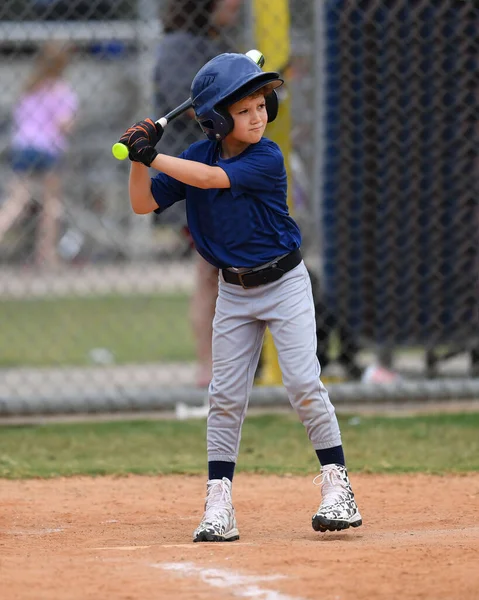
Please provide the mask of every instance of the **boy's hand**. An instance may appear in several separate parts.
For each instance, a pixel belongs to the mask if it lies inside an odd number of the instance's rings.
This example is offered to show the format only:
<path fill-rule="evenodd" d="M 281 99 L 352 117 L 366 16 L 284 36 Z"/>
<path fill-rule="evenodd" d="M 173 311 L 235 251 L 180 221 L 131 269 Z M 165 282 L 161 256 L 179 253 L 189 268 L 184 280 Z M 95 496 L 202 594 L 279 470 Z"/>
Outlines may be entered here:
<path fill-rule="evenodd" d="M 137 140 L 132 148 L 130 148 L 129 156 L 130 160 L 141 163 L 148 167 L 149 167 L 158 154 L 155 148 L 150 144 L 146 138 L 142 138 Z"/>
<path fill-rule="evenodd" d="M 141 162 L 145 165 L 147 160 L 152 161 L 156 155 L 151 152 L 162 136 L 163 132 L 163 128 L 148 118 L 148 119 L 136 123 L 127 129 L 125 133 L 120 138 L 119 142 L 127 146 L 129 150 L 129 156 L 130 160 Z M 146 148 L 151 148 L 147 152 Z"/>
<path fill-rule="evenodd" d="M 161 138 L 163 134 L 163 128 L 155 123 L 149 117 L 147 119 L 137 122 L 127 129 L 120 139 L 120 142 L 130 147 L 139 139 L 146 138 L 151 146 L 155 146 Z"/>

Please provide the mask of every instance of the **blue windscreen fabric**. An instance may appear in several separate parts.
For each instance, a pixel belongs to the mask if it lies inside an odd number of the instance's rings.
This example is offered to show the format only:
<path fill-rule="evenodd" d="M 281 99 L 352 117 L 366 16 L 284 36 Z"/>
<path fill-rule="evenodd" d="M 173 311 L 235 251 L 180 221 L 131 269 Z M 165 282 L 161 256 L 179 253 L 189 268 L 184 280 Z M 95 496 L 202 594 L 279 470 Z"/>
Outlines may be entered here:
<path fill-rule="evenodd" d="M 474 3 L 452 0 L 326 0 L 325 19 L 326 40 L 325 159 L 322 196 L 323 284 L 327 306 L 358 339 L 385 346 L 420 344 L 430 346 L 446 342 L 463 342 L 477 335 L 477 241 L 479 232 L 477 215 L 478 147 L 478 50 L 479 12 Z"/>

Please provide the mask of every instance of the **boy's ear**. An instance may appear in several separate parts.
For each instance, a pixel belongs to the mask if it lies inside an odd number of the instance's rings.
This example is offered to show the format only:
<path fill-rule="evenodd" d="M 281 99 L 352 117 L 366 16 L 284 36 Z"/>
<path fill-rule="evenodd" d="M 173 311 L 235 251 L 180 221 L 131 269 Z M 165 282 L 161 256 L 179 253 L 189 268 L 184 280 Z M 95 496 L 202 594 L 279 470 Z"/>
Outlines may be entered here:
<path fill-rule="evenodd" d="M 274 121 L 277 116 L 279 107 L 279 102 L 277 94 L 275 90 L 274 90 L 265 97 L 265 101 L 268 118 L 268 122 Z"/>

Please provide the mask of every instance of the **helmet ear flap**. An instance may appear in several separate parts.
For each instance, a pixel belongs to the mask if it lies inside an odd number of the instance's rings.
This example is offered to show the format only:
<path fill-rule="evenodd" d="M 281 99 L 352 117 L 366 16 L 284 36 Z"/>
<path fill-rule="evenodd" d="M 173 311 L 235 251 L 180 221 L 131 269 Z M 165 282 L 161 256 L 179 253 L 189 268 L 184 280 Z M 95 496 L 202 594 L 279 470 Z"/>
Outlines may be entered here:
<path fill-rule="evenodd" d="M 220 114 L 223 118 L 225 122 L 224 129 L 221 139 L 223 139 L 233 130 L 234 126 L 234 120 L 229 112 L 227 107 L 216 107 L 216 112 Z"/>
<path fill-rule="evenodd" d="M 234 121 L 227 108 L 223 107 L 217 107 L 210 111 L 208 116 L 211 118 L 200 118 L 196 117 L 196 119 L 208 139 L 212 141 L 220 141 L 226 137 L 233 129 L 234 125 Z"/>
<path fill-rule="evenodd" d="M 272 92 L 265 97 L 265 101 L 268 118 L 268 122 L 274 121 L 277 116 L 279 107 L 279 100 L 277 95 L 276 90 L 272 90 Z"/>

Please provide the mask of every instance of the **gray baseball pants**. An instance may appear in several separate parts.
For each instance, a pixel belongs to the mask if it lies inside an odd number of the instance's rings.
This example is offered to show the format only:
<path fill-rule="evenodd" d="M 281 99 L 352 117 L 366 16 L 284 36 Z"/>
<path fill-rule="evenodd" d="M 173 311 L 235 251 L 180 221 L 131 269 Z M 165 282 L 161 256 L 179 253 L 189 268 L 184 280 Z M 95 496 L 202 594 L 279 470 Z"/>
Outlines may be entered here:
<path fill-rule="evenodd" d="M 207 424 L 208 461 L 237 462 L 242 426 L 245 416 L 259 358 L 266 326 L 270 329 L 276 347 L 284 384 L 291 404 L 305 427 L 314 449 L 323 449 L 341 445 L 341 436 L 335 412 L 327 391 L 320 379 L 320 366 L 316 356 L 316 332 L 314 306 L 310 278 L 305 266 L 303 262 L 275 282 L 249 289 L 225 282 L 220 271 L 219 280 L 219 290 L 213 327 L 213 376 L 209 388 L 209 412 Z"/>

